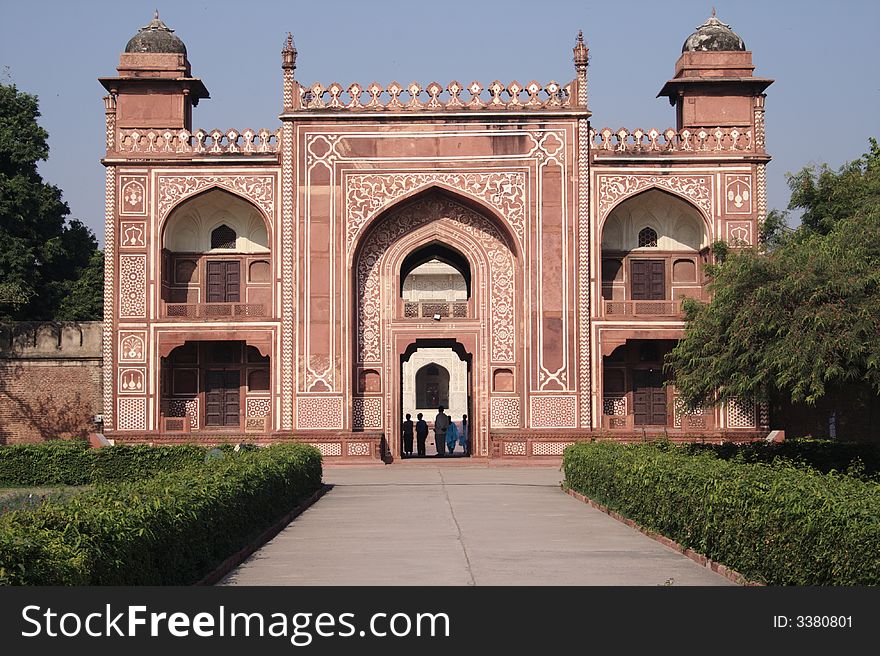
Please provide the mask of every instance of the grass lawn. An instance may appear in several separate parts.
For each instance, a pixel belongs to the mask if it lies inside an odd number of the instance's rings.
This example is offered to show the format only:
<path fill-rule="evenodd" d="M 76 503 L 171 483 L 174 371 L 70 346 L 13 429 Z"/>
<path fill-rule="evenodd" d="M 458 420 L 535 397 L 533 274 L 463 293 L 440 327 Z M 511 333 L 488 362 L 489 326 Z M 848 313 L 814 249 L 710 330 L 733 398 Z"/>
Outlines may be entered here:
<path fill-rule="evenodd" d="M 38 506 L 41 502 L 50 497 L 54 499 L 61 499 L 75 495 L 91 489 L 91 486 L 60 486 L 38 486 L 0 487 L 0 515 L 13 510 L 32 508 Z"/>

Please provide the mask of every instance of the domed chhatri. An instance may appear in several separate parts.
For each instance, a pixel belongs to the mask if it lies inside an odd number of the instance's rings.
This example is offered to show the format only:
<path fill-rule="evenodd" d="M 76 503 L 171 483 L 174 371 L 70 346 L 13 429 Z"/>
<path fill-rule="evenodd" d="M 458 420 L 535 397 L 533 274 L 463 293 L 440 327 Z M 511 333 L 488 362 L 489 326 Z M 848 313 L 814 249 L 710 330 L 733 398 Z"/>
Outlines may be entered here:
<path fill-rule="evenodd" d="M 164 22 L 160 20 L 158 11 L 156 11 L 153 19 L 146 25 L 139 29 L 138 33 L 130 39 L 125 48 L 125 53 L 156 53 L 187 54 L 186 47 L 182 40 L 174 34 L 174 30 L 168 27 Z"/>
<path fill-rule="evenodd" d="M 713 7 L 712 15 L 687 38 L 682 48 L 682 52 L 705 51 L 746 51 L 743 39 L 733 31 L 730 26 L 721 22 L 717 17 Z"/>

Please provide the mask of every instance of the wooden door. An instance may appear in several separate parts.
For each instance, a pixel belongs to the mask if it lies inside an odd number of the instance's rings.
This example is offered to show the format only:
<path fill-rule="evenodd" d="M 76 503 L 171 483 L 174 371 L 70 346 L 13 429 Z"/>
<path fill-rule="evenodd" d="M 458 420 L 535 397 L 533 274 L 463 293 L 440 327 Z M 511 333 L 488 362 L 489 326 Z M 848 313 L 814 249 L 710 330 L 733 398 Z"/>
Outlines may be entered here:
<path fill-rule="evenodd" d="M 236 370 L 210 370 L 206 371 L 205 392 L 205 426 L 240 428 L 240 371 Z"/>
<path fill-rule="evenodd" d="M 240 301 L 240 267 L 238 261 L 228 260 L 209 260 L 206 264 L 206 299 L 208 303 L 228 303 Z"/>
<path fill-rule="evenodd" d="M 665 260 L 647 260 L 637 259 L 631 261 L 631 288 L 632 300 L 665 300 L 666 296 L 665 279 Z"/>
<path fill-rule="evenodd" d="M 634 425 L 654 425 L 665 426 L 667 422 L 667 399 L 666 390 L 663 386 L 662 374 L 658 371 L 635 370 L 633 374 L 633 401 Z"/>

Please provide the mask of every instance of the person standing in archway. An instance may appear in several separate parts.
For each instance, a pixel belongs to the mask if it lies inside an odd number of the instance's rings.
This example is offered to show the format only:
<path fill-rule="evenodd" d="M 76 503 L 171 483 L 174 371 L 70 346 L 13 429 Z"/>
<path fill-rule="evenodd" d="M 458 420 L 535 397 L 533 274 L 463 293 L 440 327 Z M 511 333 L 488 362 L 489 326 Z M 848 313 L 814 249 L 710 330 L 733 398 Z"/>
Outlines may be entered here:
<path fill-rule="evenodd" d="M 461 428 L 459 434 L 459 442 L 462 447 L 464 455 L 467 456 L 469 452 L 468 435 L 468 419 L 466 414 L 464 414 L 461 423 Z"/>
<path fill-rule="evenodd" d="M 446 445 L 448 454 L 453 456 L 456 444 L 458 440 L 458 431 L 456 423 L 454 421 L 450 421 L 446 433 Z"/>
<path fill-rule="evenodd" d="M 434 421 L 435 444 L 437 451 L 436 456 L 441 457 L 445 455 L 445 448 L 446 432 L 448 428 L 450 420 L 449 416 L 444 413 L 444 405 L 438 405 L 438 414 L 437 414 Z"/>
<path fill-rule="evenodd" d="M 417 413 L 417 421 L 415 425 L 415 429 L 417 444 L 417 453 L 420 458 L 426 456 L 426 440 L 428 433 L 428 424 L 424 421 L 422 413 Z"/>
<path fill-rule="evenodd" d="M 406 414 L 406 419 L 402 425 L 403 451 L 404 457 L 408 456 L 412 456 L 413 444 L 413 435 L 414 425 L 410 414 Z"/>

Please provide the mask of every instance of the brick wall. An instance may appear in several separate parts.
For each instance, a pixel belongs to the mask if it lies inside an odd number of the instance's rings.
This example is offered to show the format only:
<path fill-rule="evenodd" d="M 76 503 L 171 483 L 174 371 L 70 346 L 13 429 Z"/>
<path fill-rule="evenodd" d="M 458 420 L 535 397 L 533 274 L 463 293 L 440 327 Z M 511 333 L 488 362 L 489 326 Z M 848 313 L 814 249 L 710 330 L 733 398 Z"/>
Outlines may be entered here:
<path fill-rule="evenodd" d="M 70 437 L 85 437 L 94 428 L 93 416 L 102 413 L 101 362 L 101 322 L 66 323 L 20 322 L 0 326 L 0 445 Z"/>

